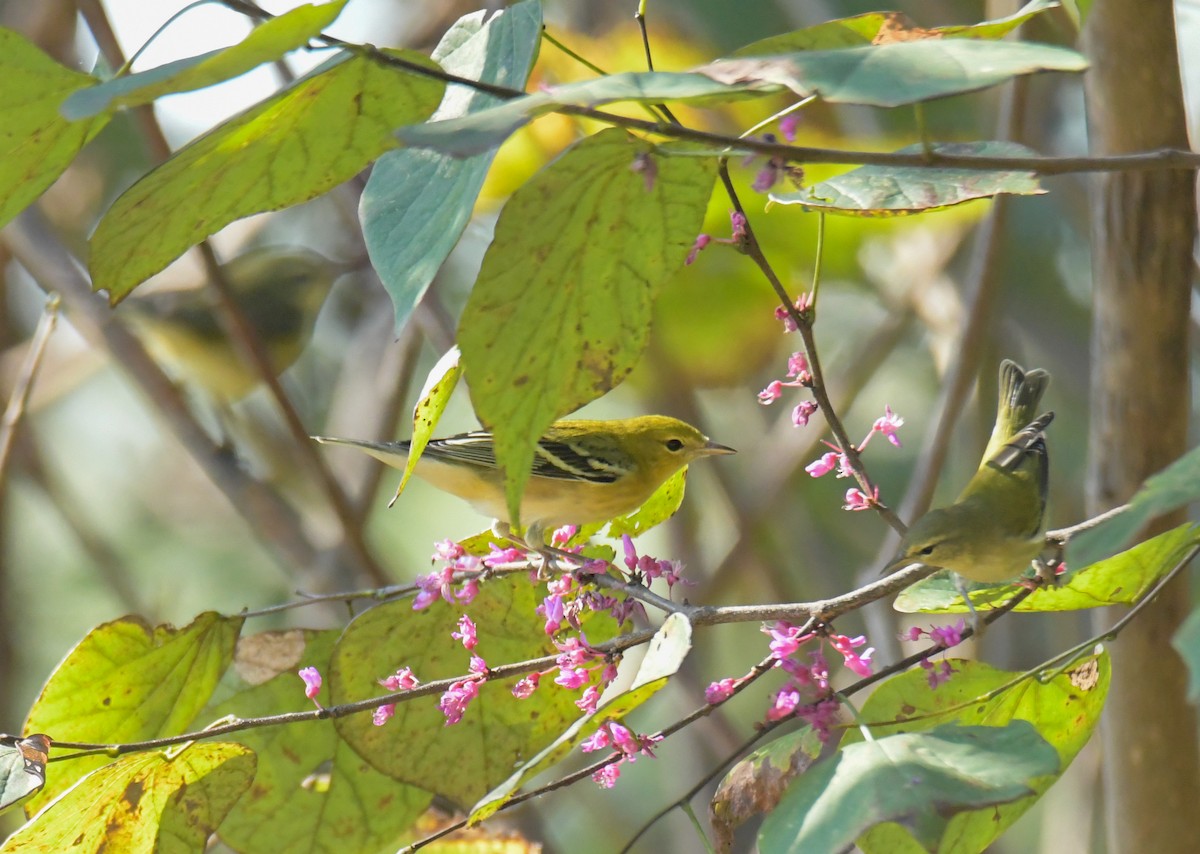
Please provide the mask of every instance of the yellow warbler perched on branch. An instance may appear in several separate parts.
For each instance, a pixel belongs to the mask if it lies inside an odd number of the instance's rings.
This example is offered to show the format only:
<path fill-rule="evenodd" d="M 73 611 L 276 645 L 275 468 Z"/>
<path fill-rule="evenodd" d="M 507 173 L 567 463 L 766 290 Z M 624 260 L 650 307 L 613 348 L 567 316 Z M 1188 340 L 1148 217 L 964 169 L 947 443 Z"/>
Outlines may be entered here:
<path fill-rule="evenodd" d="M 713 442 L 691 425 L 667 416 L 643 416 L 618 420 L 567 420 L 553 423 L 537 443 L 531 474 L 520 502 L 520 522 L 527 526 L 526 543 L 537 551 L 544 551 L 546 532 L 562 525 L 600 522 L 635 511 L 674 473 L 699 457 L 736 453 L 733 449 Z M 416 466 L 415 473 L 436 487 L 464 499 L 481 512 L 507 527 L 510 523 L 503 477 L 496 461 L 494 439 L 490 432 L 479 431 L 429 441 Z M 314 436 L 317 442 L 355 447 L 392 466 L 404 470 L 408 459 L 410 442 L 375 442 Z"/>
<path fill-rule="evenodd" d="M 1048 463 L 1044 431 L 1055 415 L 1050 411 L 1035 417 L 1036 408 L 1050 378 L 1044 370 L 1023 371 L 1016 363 L 1005 359 L 1000 369 L 998 410 L 994 429 L 978 469 L 954 504 L 929 511 L 909 528 L 899 548 L 898 557 L 889 564 L 889 572 L 915 562 L 946 569 L 973 581 L 989 583 L 1008 581 L 1019 575 L 1045 549 L 1045 515 Z"/>
<path fill-rule="evenodd" d="M 246 320 L 264 346 L 276 374 L 281 373 L 293 364 L 307 343 L 324 300 L 342 267 L 316 253 L 303 248 L 267 248 L 251 250 L 230 260 L 223 269 Z M 180 379 L 195 383 L 223 402 L 233 402 L 245 396 L 262 380 L 256 371 L 242 360 L 233 347 L 220 323 L 216 307 L 203 288 L 184 291 L 153 294 L 124 302 L 122 309 L 154 358 Z"/>

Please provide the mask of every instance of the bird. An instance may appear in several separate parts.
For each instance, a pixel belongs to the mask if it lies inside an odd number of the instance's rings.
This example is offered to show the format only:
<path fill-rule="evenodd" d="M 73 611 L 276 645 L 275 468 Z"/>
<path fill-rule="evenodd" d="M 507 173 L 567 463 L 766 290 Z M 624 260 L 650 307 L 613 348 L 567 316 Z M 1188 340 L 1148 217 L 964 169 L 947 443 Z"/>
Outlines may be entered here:
<path fill-rule="evenodd" d="M 1044 432 L 1055 416 L 1051 410 L 1034 416 L 1050 378 L 1044 369 L 1025 370 L 1007 358 L 1000 366 L 999 397 L 995 425 L 977 470 L 953 504 L 929 511 L 909 527 L 887 571 L 918 563 L 952 571 L 970 609 L 971 605 L 963 579 L 984 583 L 1008 582 L 1022 573 L 1046 549 L 1045 528 L 1049 460 Z"/>
<path fill-rule="evenodd" d="M 530 473 L 519 506 L 520 523 L 526 526 L 525 544 L 544 555 L 551 551 L 545 548 L 545 533 L 563 525 L 601 522 L 635 511 L 671 476 L 697 458 L 735 453 L 734 449 L 711 441 L 700 430 L 678 419 L 657 414 L 615 420 L 564 420 L 553 423 L 538 440 Z M 413 472 L 436 487 L 464 499 L 478 511 L 497 520 L 496 533 L 511 538 L 511 523 L 506 497 L 504 476 L 496 461 L 494 435 L 484 430 L 429 441 Z M 402 471 L 406 467 L 411 442 L 377 442 L 313 435 L 317 442 L 356 448 Z"/>
<path fill-rule="evenodd" d="M 248 323 L 264 346 L 274 371 L 280 374 L 296 361 L 307 342 L 329 289 L 343 268 L 315 252 L 297 247 L 273 247 L 250 250 L 231 259 L 223 268 L 235 298 Z M 256 370 L 241 359 L 222 328 L 215 308 L 202 288 L 155 294 L 125 301 L 122 310 L 152 356 L 174 376 L 202 389 L 222 404 L 240 401 L 263 380 Z"/>

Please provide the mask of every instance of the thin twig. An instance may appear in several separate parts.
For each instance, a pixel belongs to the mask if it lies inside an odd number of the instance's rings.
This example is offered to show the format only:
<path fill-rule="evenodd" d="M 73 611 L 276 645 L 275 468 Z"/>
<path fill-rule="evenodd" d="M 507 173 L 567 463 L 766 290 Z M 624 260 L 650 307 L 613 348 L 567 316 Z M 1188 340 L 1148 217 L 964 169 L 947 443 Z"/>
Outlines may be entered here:
<path fill-rule="evenodd" d="M 25 359 L 18 374 L 0 425 L 0 483 L 4 480 L 17 428 L 26 410 L 33 383 L 43 359 L 49 339 L 56 325 L 61 301 L 59 296 L 53 294 L 48 300 L 30 343 Z"/>
<path fill-rule="evenodd" d="M 848 466 L 863 492 L 869 496 L 875 495 L 875 490 L 855 446 L 851 441 L 829 398 L 810 318 L 810 311 L 800 312 L 766 257 L 742 206 L 729 174 L 727 160 L 721 159 L 719 167 L 719 174 L 734 210 L 743 216 L 745 236 L 743 251 L 755 262 L 782 303 L 789 317 L 796 326 L 803 340 L 812 378 L 810 389 L 827 422 L 841 453 L 845 456 Z M 871 507 L 894 529 L 903 534 L 904 525 L 891 509 L 881 502 L 875 501 Z"/>

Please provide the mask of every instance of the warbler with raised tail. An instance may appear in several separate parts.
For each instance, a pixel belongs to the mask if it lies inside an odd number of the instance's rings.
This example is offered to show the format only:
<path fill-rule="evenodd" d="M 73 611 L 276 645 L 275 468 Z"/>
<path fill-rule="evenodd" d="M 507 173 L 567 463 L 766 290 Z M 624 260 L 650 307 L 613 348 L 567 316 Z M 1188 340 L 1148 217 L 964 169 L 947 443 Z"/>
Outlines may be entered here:
<path fill-rule="evenodd" d="M 735 453 L 734 449 L 712 442 L 696 428 L 675 418 L 653 415 L 617 420 L 566 420 L 553 423 L 537 443 L 532 469 L 520 503 L 520 522 L 526 526 L 526 544 L 540 551 L 544 545 L 546 532 L 562 525 L 600 522 L 636 511 L 672 474 L 700 457 Z M 413 472 L 434 486 L 461 498 L 505 526 L 510 524 L 503 477 L 496 461 L 493 435 L 483 430 L 429 441 Z M 320 443 L 355 447 L 393 467 L 405 469 L 411 442 L 376 442 L 316 436 L 312 437 Z"/>
<path fill-rule="evenodd" d="M 1040 368 L 1026 372 L 1012 360 L 1004 360 L 1000 369 L 998 410 L 995 425 L 978 470 L 952 505 L 928 511 L 907 530 L 889 572 L 917 562 L 945 569 L 976 582 L 993 583 L 1011 580 L 1023 572 L 1045 548 L 1045 513 L 1047 493 L 1048 457 L 1044 431 L 1054 417 L 1053 411 L 1034 416 L 1050 376 Z"/>

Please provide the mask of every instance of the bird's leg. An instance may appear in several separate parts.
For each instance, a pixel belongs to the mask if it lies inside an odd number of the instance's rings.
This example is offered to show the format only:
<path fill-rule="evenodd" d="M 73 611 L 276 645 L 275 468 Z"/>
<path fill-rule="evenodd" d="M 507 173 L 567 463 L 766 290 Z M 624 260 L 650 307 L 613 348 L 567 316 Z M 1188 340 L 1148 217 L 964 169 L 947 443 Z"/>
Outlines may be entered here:
<path fill-rule="evenodd" d="M 531 525 L 526 529 L 524 537 L 518 536 L 508 523 L 497 519 L 493 521 L 492 531 L 496 536 L 509 541 L 524 549 L 528 553 L 535 553 L 541 558 L 536 568 L 538 582 L 551 579 L 551 570 L 558 565 L 557 556 L 577 557 L 552 547 L 544 543 L 544 532 L 539 526 Z"/>
<path fill-rule="evenodd" d="M 1051 555 L 1047 560 L 1043 561 L 1040 556 L 1032 562 L 1038 577 L 1046 587 L 1056 587 L 1062 584 L 1062 573 L 1064 571 L 1065 543 L 1062 539 L 1049 538 L 1048 541 L 1053 550 Z"/>
<path fill-rule="evenodd" d="M 957 573 L 953 573 L 956 589 L 963 599 L 970 614 L 970 621 L 974 636 L 977 640 L 981 639 L 986 629 L 986 624 L 976 609 L 970 597 L 970 591 L 965 578 Z"/>

